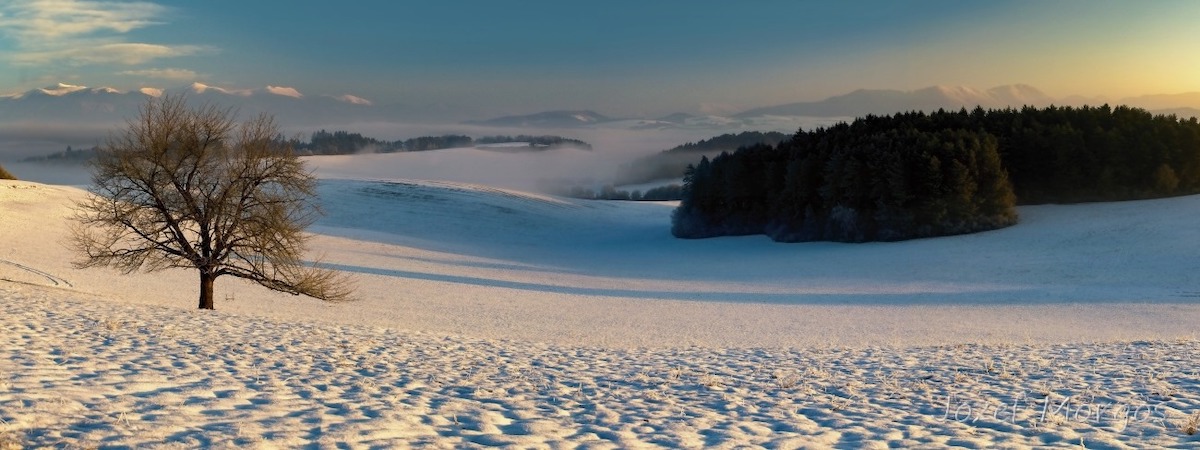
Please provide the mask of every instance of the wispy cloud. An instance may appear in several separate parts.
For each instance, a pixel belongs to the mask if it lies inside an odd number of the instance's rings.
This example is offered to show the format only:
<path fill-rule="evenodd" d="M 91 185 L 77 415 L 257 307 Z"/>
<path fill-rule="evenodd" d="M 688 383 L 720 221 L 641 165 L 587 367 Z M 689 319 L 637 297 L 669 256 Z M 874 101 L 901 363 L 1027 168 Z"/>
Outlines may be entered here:
<path fill-rule="evenodd" d="M 135 29 L 163 23 L 156 19 L 166 13 L 166 7 L 147 2 L 82 1 L 74 0 L 15 0 L 3 9 L 3 16 L 0 20 L 0 25 L 7 29 L 20 40 L 50 40 L 90 34 L 105 31 L 127 33 Z"/>
<path fill-rule="evenodd" d="M 151 2 L 128 2 L 73 0 L 14 0 L 0 4 L 0 33 L 16 43 L 16 51 L 6 58 L 18 65 L 34 66 L 58 63 L 73 65 L 109 64 L 128 65 L 140 65 L 156 59 L 191 55 L 214 50 L 210 47 L 194 45 L 173 45 L 130 41 L 125 35 L 137 29 L 166 23 L 163 18 L 170 12 L 166 7 Z"/>
<path fill-rule="evenodd" d="M 205 51 L 204 47 L 194 46 L 170 46 L 140 43 L 108 43 L 92 46 L 55 49 L 47 51 L 34 51 L 24 52 L 14 56 L 13 61 L 19 64 L 37 65 L 63 61 L 78 65 L 89 64 L 109 64 L 138 65 L 160 58 L 192 55 Z"/>
<path fill-rule="evenodd" d="M 118 72 L 119 75 L 133 76 L 147 78 L 162 79 L 176 81 L 194 81 L 203 77 L 202 75 L 194 71 L 186 69 L 170 68 L 153 68 L 155 69 L 129 70 Z"/>

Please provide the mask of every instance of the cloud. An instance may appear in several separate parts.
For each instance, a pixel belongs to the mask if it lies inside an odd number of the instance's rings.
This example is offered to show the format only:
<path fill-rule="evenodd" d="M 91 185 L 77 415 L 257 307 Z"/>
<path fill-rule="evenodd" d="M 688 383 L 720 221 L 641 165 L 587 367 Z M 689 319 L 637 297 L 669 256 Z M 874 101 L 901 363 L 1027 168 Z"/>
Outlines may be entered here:
<path fill-rule="evenodd" d="M 10 38 L 16 43 L 16 50 L 5 58 L 18 65 L 33 66 L 61 63 L 76 66 L 98 64 L 138 65 L 157 59 L 192 55 L 215 50 L 210 47 L 194 45 L 171 45 L 155 43 L 131 42 L 123 36 L 137 29 L 166 23 L 163 19 L 170 9 L 151 2 L 133 2 L 66 0 L 14 0 L 0 6 L 0 34 Z"/>
<path fill-rule="evenodd" d="M 291 97 L 296 98 L 303 98 L 303 95 L 297 90 L 291 87 L 275 86 L 268 85 L 266 88 L 267 92 L 276 95 Z"/>
<path fill-rule="evenodd" d="M 91 34 L 103 31 L 127 33 L 135 29 L 163 23 L 157 19 L 166 13 L 167 8 L 153 3 L 144 2 L 83 1 L 77 0 L 15 0 L 0 11 L 0 27 L 10 30 L 11 34 L 23 41 L 36 40 L 53 40 Z"/>
<path fill-rule="evenodd" d="M 192 70 L 175 68 L 158 68 L 156 69 L 129 70 L 118 72 L 119 75 L 134 76 L 138 77 L 151 78 L 179 81 L 192 81 L 205 77 Z"/>
<path fill-rule="evenodd" d="M 357 105 L 373 105 L 373 102 L 364 98 L 349 94 L 338 96 L 333 96 L 333 98 L 340 101 Z"/>
<path fill-rule="evenodd" d="M 127 43 L 121 42 L 104 44 L 87 47 L 78 47 L 64 48 L 47 51 L 37 51 L 21 53 L 13 57 L 13 61 L 19 64 L 35 65 L 46 64 L 58 61 L 65 61 L 75 65 L 94 64 L 110 64 L 139 65 L 159 58 L 185 56 L 197 54 L 205 51 L 206 47 L 196 46 L 170 46 L 140 43 Z"/>

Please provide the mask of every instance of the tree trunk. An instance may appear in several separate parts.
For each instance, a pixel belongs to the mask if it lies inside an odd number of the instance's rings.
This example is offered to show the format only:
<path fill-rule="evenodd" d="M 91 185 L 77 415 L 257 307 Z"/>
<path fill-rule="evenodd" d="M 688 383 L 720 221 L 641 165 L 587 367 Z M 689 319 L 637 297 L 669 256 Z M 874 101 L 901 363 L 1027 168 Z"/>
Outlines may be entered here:
<path fill-rule="evenodd" d="M 214 308 L 213 294 L 214 288 L 214 283 L 216 276 L 206 271 L 200 270 L 200 277 L 199 309 L 204 309 L 213 310 Z"/>

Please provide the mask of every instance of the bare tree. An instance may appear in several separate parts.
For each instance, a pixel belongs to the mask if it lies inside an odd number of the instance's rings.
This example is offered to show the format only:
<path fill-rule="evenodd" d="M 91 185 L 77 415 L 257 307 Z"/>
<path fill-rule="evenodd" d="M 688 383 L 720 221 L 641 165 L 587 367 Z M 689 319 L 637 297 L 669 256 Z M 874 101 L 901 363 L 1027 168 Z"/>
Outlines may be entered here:
<path fill-rule="evenodd" d="M 238 124 L 230 110 L 209 106 L 189 109 L 183 96 L 166 96 L 148 101 L 138 117 L 128 121 L 126 130 L 110 139 L 94 163 L 92 195 L 77 203 L 72 245 L 82 256 L 76 267 L 111 266 L 127 273 L 175 268 L 194 268 L 200 272 L 199 309 L 214 309 L 213 289 L 216 278 L 227 275 L 248 280 L 277 291 L 332 301 L 347 300 L 352 290 L 345 276 L 302 262 L 307 239 L 304 229 L 313 223 L 319 213 L 315 201 L 316 180 L 281 138 L 271 116 L 262 115 Z"/>

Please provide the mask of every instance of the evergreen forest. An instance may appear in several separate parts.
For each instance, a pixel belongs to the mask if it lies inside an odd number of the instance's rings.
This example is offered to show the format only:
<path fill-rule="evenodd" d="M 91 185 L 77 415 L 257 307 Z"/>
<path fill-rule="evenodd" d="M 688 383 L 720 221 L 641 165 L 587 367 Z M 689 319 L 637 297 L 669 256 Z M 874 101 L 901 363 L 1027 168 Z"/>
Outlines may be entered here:
<path fill-rule="evenodd" d="M 827 240 L 845 242 L 890 241 L 992 230 L 1017 223 L 1016 205 L 1141 199 L 1200 193 L 1200 122 L 1171 115 L 1153 115 L 1141 108 L 1098 106 L 959 111 L 909 112 L 886 116 L 868 116 L 826 128 L 799 132 L 777 145 L 755 144 L 689 166 L 684 179 L 681 203 L 672 216 L 672 234 L 682 238 L 761 234 L 783 242 Z"/>

